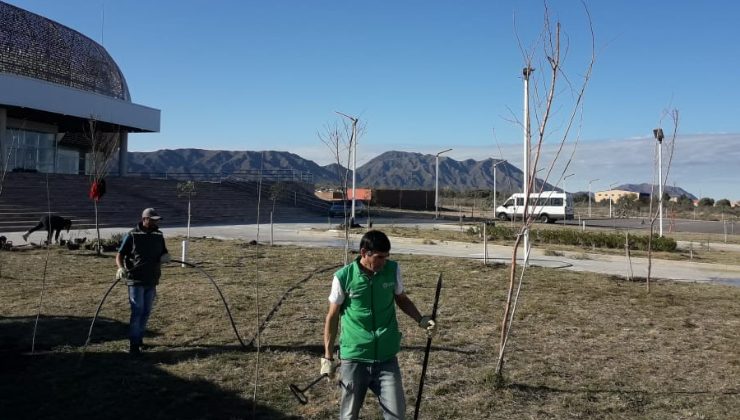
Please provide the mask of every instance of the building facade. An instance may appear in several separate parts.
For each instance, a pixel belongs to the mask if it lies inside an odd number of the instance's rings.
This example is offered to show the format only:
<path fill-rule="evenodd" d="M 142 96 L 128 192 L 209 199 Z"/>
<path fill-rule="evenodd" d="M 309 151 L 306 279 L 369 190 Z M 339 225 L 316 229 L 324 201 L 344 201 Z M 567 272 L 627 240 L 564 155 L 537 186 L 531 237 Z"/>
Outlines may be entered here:
<path fill-rule="evenodd" d="M 80 33 L 52 20 L 0 1 L 0 146 L 2 170 L 74 174 L 89 173 L 96 154 L 100 156 L 102 150 L 118 150 L 119 175 L 126 174 L 128 132 L 158 132 L 160 127 L 160 110 L 133 103 L 124 77 L 117 64 L 102 46 Z"/>
<path fill-rule="evenodd" d="M 609 190 L 603 191 L 595 192 L 594 197 L 594 202 L 608 201 L 610 198 L 615 204 L 621 197 L 630 197 L 634 200 L 637 200 L 639 198 L 640 194 L 636 192 L 624 190 Z"/>

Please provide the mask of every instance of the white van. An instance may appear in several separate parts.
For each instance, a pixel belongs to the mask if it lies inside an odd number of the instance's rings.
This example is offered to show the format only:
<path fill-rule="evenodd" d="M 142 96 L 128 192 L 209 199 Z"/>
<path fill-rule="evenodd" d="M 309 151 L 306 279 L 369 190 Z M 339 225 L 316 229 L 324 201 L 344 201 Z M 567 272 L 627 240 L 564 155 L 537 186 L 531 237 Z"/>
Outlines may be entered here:
<path fill-rule="evenodd" d="M 552 223 L 558 220 L 572 220 L 574 216 L 572 197 L 566 193 L 553 191 L 547 191 L 539 193 L 529 193 L 529 199 L 528 214 L 532 214 L 538 220 L 544 223 Z M 508 198 L 502 205 L 497 207 L 495 213 L 498 219 L 503 220 L 510 220 L 516 218 L 522 219 L 524 208 L 524 193 L 515 193 Z"/>

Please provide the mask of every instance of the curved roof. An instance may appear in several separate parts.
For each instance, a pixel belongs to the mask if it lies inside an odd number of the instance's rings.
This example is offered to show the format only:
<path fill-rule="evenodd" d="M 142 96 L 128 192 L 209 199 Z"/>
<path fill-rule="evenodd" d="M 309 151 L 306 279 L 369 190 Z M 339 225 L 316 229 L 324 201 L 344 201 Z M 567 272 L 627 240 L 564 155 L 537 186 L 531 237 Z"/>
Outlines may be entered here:
<path fill-rule="evenodd" d="M 8 73 L 28 77 L 103 95 L 130 102 L 130 94 L 124 77 L 118 66 L 103 47 L 89 38 L 72 29 L 46 18 L 0 1 L 0 73 Z"/>

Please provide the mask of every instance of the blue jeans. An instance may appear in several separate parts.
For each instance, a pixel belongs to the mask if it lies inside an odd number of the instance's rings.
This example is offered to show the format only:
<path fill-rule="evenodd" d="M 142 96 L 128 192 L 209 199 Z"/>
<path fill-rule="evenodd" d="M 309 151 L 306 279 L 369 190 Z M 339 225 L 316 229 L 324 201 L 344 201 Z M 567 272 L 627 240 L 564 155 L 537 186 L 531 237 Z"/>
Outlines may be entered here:
<path fill-rule="evenodd" d="M 342 393 L 340 407 L 340 419 L 357 419 L 368 389 L 372 391 L 378 398 L 383 414 L 384 419 L 404 419 L 406 407 L 401 375 L 398 361 L 396 356 L 388 361 L 373 363 L 356 362 L 342 359 L 340 367 Z"/>
<path fill-rule="evenodd" d="M 156 293 L 156 286 L 149 287 L 139 286 L 128 286 L 129 300 L 131 310 L 129 338 L 132 344 L 139 345 L 142 343 L 148 320 L 151 313 Z"/>

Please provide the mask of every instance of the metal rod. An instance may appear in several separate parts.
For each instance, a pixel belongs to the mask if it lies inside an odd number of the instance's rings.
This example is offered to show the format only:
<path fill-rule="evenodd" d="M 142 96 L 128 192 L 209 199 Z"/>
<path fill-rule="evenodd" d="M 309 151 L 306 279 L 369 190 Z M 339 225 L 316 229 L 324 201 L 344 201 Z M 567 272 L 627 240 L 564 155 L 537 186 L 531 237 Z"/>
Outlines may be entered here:
<path fill-rule="evenodd" d="M 431 349 L 432 337 L 428 337 L 426 346 L 421 375 L 417 397 L 415 407 L 414 420 L 418 419 L 422 397 L 425 376 L 430 352 Z M 431 319 L 436 321 L 436 315 L 442 284 L 442 273 L 439 273 L 437 283 L 433 307 Z"/>

